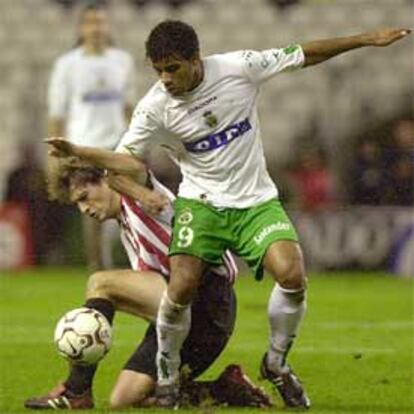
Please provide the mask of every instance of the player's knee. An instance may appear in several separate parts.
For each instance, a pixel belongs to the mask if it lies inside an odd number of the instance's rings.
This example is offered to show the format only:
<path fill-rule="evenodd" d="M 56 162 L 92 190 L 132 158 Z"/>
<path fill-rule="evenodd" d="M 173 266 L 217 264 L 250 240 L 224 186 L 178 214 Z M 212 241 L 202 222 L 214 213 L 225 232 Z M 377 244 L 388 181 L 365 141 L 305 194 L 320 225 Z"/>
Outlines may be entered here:
<path fill-rule="evenodd" d="M 111 394 L 110 398 L 109 403 L 111 409 L 123 409 L 128 408 L 134 405 L 139 405 L 139 401 L 133 401 L 136 399 L 132 399 L 130 395 L 126 395 L 125 393 L 122 393 L 115 391 Z"/>
<path fill-rule="evenodd" d="M 119 393 L 113 392 L 110 397 L 109 401 L 109 405 L 111 409 L 119 409 L 126 408 L 129 406 L 125 403 L 127 402 L 118 394 Z"/>
<path fill-rule="evenodd" d="M 145 404 L 147 397 L 144 393 L 137 392 L 129 388 L 125 387 L 115 388 L 112 392 L 110 396 L 109 403 L 111 409 L 123 409 L 133 407 L 138 407 Z"/>
<path fill-rule="evenodd" d="M 110 285 L 111 287 L 110 279 L 106 272 L 96 272 L 91 275 L 88 280 L 87 287 L 87 298 L 94 297 L 105 297 L 105 298 L 110 296 Z"/>
<path fill-rule="evenodd" d="M 184 272 L 175 283 L 170 283 L 168 290 L 168 294 L 171 300 L 178 304 L 184 305 L 190 303 L 194 297 L 196 293 L 198 285 L 198 279 L 191 275 L 189 275 Z"/>
<path fill-rule="evenodd" d="M 172 261 L 172 272 L 170 282 L 168 288 L 168 295 L 170 299 L 176 303 L 183 305 L 191 302 L 195 295 L 202 276 L 203 266 L 202 262 L 199 259 L 195 260 L 191 257 L 186 261 Z"/>
<path fill-rule="evenodd" d="M 280 274 L 277 280 L 280 286 L 286 289 L 299 290 L 305 291 L 306 287 L 306 276 L 303 264 L 301 260 L 290 260 L 286 265 L 284 269 Z"/>

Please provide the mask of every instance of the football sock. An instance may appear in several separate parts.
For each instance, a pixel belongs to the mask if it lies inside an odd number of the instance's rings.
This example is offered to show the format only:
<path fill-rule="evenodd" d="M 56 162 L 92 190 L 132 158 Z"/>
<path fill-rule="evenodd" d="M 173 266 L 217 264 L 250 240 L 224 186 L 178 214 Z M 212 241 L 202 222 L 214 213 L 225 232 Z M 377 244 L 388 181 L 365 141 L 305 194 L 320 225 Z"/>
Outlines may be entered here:
<path fill-rule="evenodd" d="M 84 366 L 85 365 L 77 365 L 71 364 L 68 378 L 65 382 L 66 388 L 75 394 L 81 394 L 89 388 L 91 388 L 94 376 L 98 365 L 96 364 Z M 111 301 L 101 298 L 92 298 L 87 300 L 83 307 L 85 307 L 97 310 L 104 315 L 112 326 L 115 310 L 114 306 Z"/>
<path fill-rule="evenodd" d="M 270 326 L 270 347 L 268 352 L 267 361 L 269 368 L 277 371 L 286 364 L 287 355 L 291 347 L 306 309 L 306 297 L 304 289 L 285 289 L 276 284 L 270 296 L 268 307 L 268 311 Z"/>
<path fill-rule="evenodd" d="M 190 305 L 180 305 L 173 302 L 168 296 L 167 291 L 164 291 L 160 304 L 157 317 L 157 333 L 158 349 L 156 359 L 157 364 L 158 384 L 163 385 L 168 385 L 178 381 L 179 377 L 180 357 L 180 353 L 182 345 L 187 336 L 190 329 L 191 319 L 191 309 Z"/>
<path fill-rule="evenodd" d="M 115 308 L 113 304 L 110 300 L 102 298 L 89 298 L 91 299 L 87 299 L 86 303 L 84 305 L 85 307 L 97 310 L 98 311 L 104 315 L 109 322 L 112 327 L 112 325 L 115 312 Z"/>
<path fill-rule="evenodd" d="M 82 366 L 84 365 L 77 365 L 71 364 L 70 372 L 68 378 L 64 383 L 67 389 L 71 392 L 75 394 L 81 394 L 91 387 L 95 373 L 97 369 L 97 364 Z"/>

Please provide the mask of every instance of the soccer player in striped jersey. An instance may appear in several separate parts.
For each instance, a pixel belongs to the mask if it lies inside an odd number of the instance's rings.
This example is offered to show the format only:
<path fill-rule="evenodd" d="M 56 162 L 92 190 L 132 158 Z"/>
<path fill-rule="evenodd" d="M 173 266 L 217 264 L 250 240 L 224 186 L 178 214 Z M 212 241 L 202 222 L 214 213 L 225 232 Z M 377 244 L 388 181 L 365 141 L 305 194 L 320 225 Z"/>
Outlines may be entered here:
<path fill-rule="evenodd" d="M 114 387 L 110 399 L 110 405 L 114 408 L 151 405 L 156 403 L 153 393 L 157 378 L 156 360 L 157 344 L 156 330 L 154 324 L 162 295 L 167 285 L 170 271 L 168 252 L 171 234 L 172 204 L 175 196 L 149 173 L 146 188 L 137 184 L 129 177 L 108 177 L 103 170 L 92 167 L 64 167 L 57 178 L 59 193 L 55 195 L 58 200 L 70 202 L 77 205 L 80 211 L 102 222 L 108 219 L 117 219 L 121 229 L 121 239 L 129 258 L 132 269 L 101 271 L 93 274 L 88 281 L 85 306 L 99 311 L 112 323 L 116 309 L 148 320 L 150 324 L 145 336 L 122 370 Z M 199 293 L 192 307 L 190 331 L 182 353 L 182 366 L 186 368 L 188 384 L 186 397 L 192 404 L 198 404 L 206 391 L 215 402 L 241 406 L 270 406 L 270 400 L 260 389 L 254 386 L 237 365 L 229 365 L 216 381 L 198 382 L 191 381 L 203 372 L 215 361 L 226 345 L 233 331 L 236 313 L 236 303 L 233 284 L 237 274 L 237 268 L 230 254 L 226 252 L 222 266 L 208 267 L 199 286 Z M 26 408 L 41 409 L 86 409 L 93 408 L 92 383 L 98 365 L 82 366 L 72 364 L 67 380 L 45 396 L 30 399 L 25 402 Z M 127 194 L 123 195 L 113 189 L 110 185 Z M 151 216 L 147 212 L 160 214 Z"/>

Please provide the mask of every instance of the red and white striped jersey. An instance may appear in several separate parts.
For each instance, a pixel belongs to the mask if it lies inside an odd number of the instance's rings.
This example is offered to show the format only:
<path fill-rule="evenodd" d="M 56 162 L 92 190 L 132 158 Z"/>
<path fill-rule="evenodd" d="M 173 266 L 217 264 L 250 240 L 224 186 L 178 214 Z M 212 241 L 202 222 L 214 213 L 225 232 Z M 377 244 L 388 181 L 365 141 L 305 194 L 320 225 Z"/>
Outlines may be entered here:
<path fill-rule="evenodd" d="M 150 179 L 155 190 L 163 194 L 171 201 L 159 216 L 151 216 L 145 213 L 138 201 L 125 196 L 121 197 L 121 213 L 119 217 L 119 221 L 121 229 L 121 240 L 130 260 L 131 266 L 134 270 L 143 271 L 149 270 L 156 271 L 168 276 L 170 273 L 168 250 L 172 232 L 171 224 L 174 212 L 172 206 L 175 196 L 164 186 L 156 180 L 154 176 L 150 173 Z M 231 254 L 227 251 L 223 256 L 223 265 L 219 266 L 212 266 L 210 270 L 220 276 L 226 277 L 232 284 L 237 276 L 237 267 Z"/>

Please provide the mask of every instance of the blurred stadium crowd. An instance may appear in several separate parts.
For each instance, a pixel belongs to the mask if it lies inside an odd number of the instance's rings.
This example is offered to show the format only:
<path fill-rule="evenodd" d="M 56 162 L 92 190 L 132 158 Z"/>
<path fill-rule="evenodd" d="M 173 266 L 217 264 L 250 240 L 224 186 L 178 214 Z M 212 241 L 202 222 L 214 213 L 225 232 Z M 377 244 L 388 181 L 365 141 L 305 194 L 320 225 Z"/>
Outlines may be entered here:
<path fill-rule="evenodd" d="M 322 66 L 279 76 L 262 94 L 261 109 L 264 145 L 270 172 L 281 188 L 283 198 L 291 210 L 314 212 L 320 209 L 347 209 L 349 205 L 394 206 L 413 206 L 414 149 L 413 92 L 413 36 L 386 50 L 365 49 L 341 56 Z M 1 124 L 0 149 L 0 204 L 11 201 L 27 205 L 31 218 L 36 262 L 51 260 L 51 251 L 64 242 L 62 224 L 73 212 L 49 202 L 45 190 L 43 169 L 45 148 L 41 141 L 45 137 L 47 88 L 50 71 L 54 60 L 74 45 L 76 37 L 77 10 L 84 0 L 0 0 L 0 41 L 2 53 L 0 57 L 0 102 Z M 414 0 L 156 0 L 106 0 L 113 27 L 115 44 L 133 54 L 137 68 L 137 96 L 142 96 L 156 78 L 144 57 L 144 41 L 151 28 L 158 22 L 168 17 L 190 22 L 199 33 L 203 54 L 243 49 L 263 49 L 286 45 L 290 43 L 351 34 L 386 26 L 411 27 Z M 167 185 L 176 189 L 180 173 L 163 153 L 154 153 L 153 168 Z"/>

